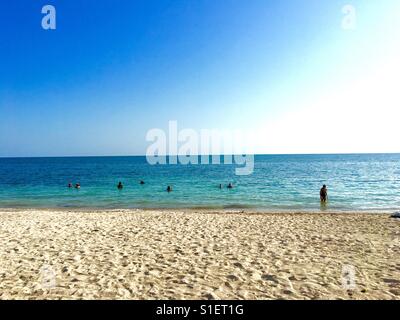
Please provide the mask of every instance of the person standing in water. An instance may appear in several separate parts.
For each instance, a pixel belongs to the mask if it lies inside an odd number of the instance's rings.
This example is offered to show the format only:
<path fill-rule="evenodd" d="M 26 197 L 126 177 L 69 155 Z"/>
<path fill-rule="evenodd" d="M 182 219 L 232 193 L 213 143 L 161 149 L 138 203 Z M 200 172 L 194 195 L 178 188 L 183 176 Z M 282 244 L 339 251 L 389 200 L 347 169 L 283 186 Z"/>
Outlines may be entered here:
<path fill-rule="evenodd" d="M 327 202 L 328 198 L 328 193 L 326 185 L 323 185 L 323 186 L 320 191 L 320 198 L 321 202 Z"/>
<path fill-rule="evenodd" d="M 172 187 L 170 186 L 167 187 L 167 192 L 172 192 Z"/>
<path fill-rule="evenodd" d="M 119 190 L 123 189 L 123 187 L 122 182 L 119 182 L 117 186 L 117 187 Z"/>

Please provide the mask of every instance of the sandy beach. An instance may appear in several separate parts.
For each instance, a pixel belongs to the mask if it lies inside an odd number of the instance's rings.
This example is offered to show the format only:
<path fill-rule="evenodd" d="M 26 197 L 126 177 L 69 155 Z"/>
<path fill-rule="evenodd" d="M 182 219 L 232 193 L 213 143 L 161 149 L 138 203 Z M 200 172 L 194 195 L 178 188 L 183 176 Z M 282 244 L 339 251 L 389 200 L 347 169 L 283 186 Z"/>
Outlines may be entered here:
<path fill-rule="evenodd" d="M 1 209 L 0 214 L 0 299 L 400 299 L 400 221 L 383 214 L 288 213 L 268 214 L 183 210 L 119 210 L 103 211 L 31 210 Z"/>

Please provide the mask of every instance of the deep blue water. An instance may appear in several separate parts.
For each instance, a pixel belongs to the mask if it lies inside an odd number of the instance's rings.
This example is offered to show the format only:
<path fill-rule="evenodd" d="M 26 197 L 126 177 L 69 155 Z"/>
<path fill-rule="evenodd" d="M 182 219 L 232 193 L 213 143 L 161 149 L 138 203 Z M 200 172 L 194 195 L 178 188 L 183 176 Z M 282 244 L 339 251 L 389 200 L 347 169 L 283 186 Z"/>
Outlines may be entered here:
<path fill-rule="evenodd" d="M 0 207 L 17 207 L 130 208 L 178 208 L 182 207 L 253 208 L 265 210 L 320 210 L 319 191 L 322 184 L 327 184 L 330 198 L 327 208 L 334 210 L 400 210 L 400 154 L 362 154 L 358 155 L 259 155 L 255 157 L 254 174 L 247 176 L 235 176 L 236 165 L 149 165 L 144 157 L 76 157 L 54 158 L 0 158 Z M 236 186 L 233 190 L 217 188 L 221 182 L 225 187 L 230 181 Z M 69 182 L 82 184 L 80 190 L 66 188 Z M 122 181 L 125 187 L 122 191 L 116 188 L 118 181 Z M 167 185 L 173 185 L 173 193 L 165 192 Z M 145 180 L 144 186 L 139 184 L 139 180 Z"/>

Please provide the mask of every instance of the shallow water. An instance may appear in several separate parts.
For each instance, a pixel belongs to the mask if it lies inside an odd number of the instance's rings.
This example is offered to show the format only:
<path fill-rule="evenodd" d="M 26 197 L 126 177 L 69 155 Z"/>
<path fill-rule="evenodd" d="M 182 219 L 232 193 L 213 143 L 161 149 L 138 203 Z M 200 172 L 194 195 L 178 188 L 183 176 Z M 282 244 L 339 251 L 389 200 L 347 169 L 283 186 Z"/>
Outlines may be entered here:
<path fill-rule="evenodd" d="M 236 165 L 149 165 L 144 157 L 76 157 L 54 158 L 0 158 L 0 207 L 128 208 L 250 208 L 266 210 L 320 210 L 357 211 L 361 210 L 378 211 L 400 210 L 400 154 L 362 154 L 358 155 L 256 155 L 254 173 L 248 176 L 235 176 Z M 326 208 L 321 206 L 319 200 L 319 190 L 322 184 L 327 184 L 330 199 Z M 80 190 L 66 188 L 69 182 L 82 184 Z M 124 183 L 124 190 L 118 190 L 116 186 L 120 180 Z M 173 193 L 165 192 L 167 185 L 173 185 Z M 225 187 L 231 181 L 236 187 L 230 190 Z M 225 186 L 221 191 L 218 186 L 221 182 Z M 139 180 L 145 180 L 144 186 L 139 184 Z"/>

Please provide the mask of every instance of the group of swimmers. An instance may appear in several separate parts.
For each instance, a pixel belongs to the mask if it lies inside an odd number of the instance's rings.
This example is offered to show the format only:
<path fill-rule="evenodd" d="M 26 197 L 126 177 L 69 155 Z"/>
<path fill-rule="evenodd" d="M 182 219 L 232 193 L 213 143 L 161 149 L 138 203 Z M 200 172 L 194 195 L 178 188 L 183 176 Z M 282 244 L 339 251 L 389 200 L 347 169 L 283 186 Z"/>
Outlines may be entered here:
<path fill-rule="evenodd" d="M 120 191 L 124 187 L 121 181 L 120 181 L 117 186 L 117 187 Z M 171 186 L 169 185 L 166 190 L 168 192 L 172 192 L 173 190 Z M 233 184 L 231 183 L 229 183 L 227 187 L 229 189 L 233 189 Z M 76 183 L 75 186 L 76 189 L 80 189 L 80 184 L 78 183 Z M 146 183 L 142 180 L 141 179 L 139 183 L 142 185 L 143 185 Z M 72 188 L 73 187 L 72 183 L 69 183 L 68 186 L 68 188 Z M 222 183 L 221 185 L 220 183 L 219 188 L 222 189 L 223 187 Z"/>
<path fill-rule="evenodd" d="M 324 185 L 323 186 L 320 190 L 320 199 L 322 203 L 326 203 L 328 200 L 328 192 L 327 187 L 328 186 Z M 123 189 L 123 185 L 121 181 L 120 181 L 117 186 L 117 187 L 119 190 Z M 229 183 L 227 186 L 228 189 L 233 189 L 234 187 L 232 183 Z M 166 190 L 168 192 L 172 192 L 173 190 L 171 186 L 169 185 Z M 76 189 L 80 189 L 80 184 L 76 182 L 75 187 Z M 68 188 L 72 188 L 73 187 L 72 183 L 68 183 Z M 143 185 L 146 183 L 142 180 L 141 179 L 139 183 L 142 185 Z M 224 185 L 220 184 L 219 184 L 219 189 L 222 189 Z"/>
<path fill-rule="evenodd" d="M 122 182 L 119 182 L 117 186 L 117 187 L 120 191 L 123 187 L 123 186 Z M 170 186 L 168 186 L 166 190 L 168 192 L 172 192 L 172 187 Z M 145 183 L 142 179 L 139 183 L 142 185 L 146 184 Z"/>
<path fill-rule="evenodd" d="M 123 185 L 121 181 L 120 181 L 117 186 L 117 187 L 119 190 L 123 189 Z M 173 190 L 171 186 L 169 185 L 166 190 L 168 192 L 172 192 Z M 229 183 L 227 187 L 229 189 L 233 189 L 233 184 L 231 183 Z M 141 185 L 145 184 L 145 183 L 142 179 L 140 182 Z M 221 188 L 222 190 L 223 186 L 221 183 L 219 186 L 220 190 Z"/>
<path fill-rule="evenodd" d="M 123 189 L 123 185 L 121 181 L 120 181 L 117 186 L 117 187 L 119 190 Z M 141 179 L 139 183 L 142 185 L 143 185 L 146 183 L 142 180 Z"/>

